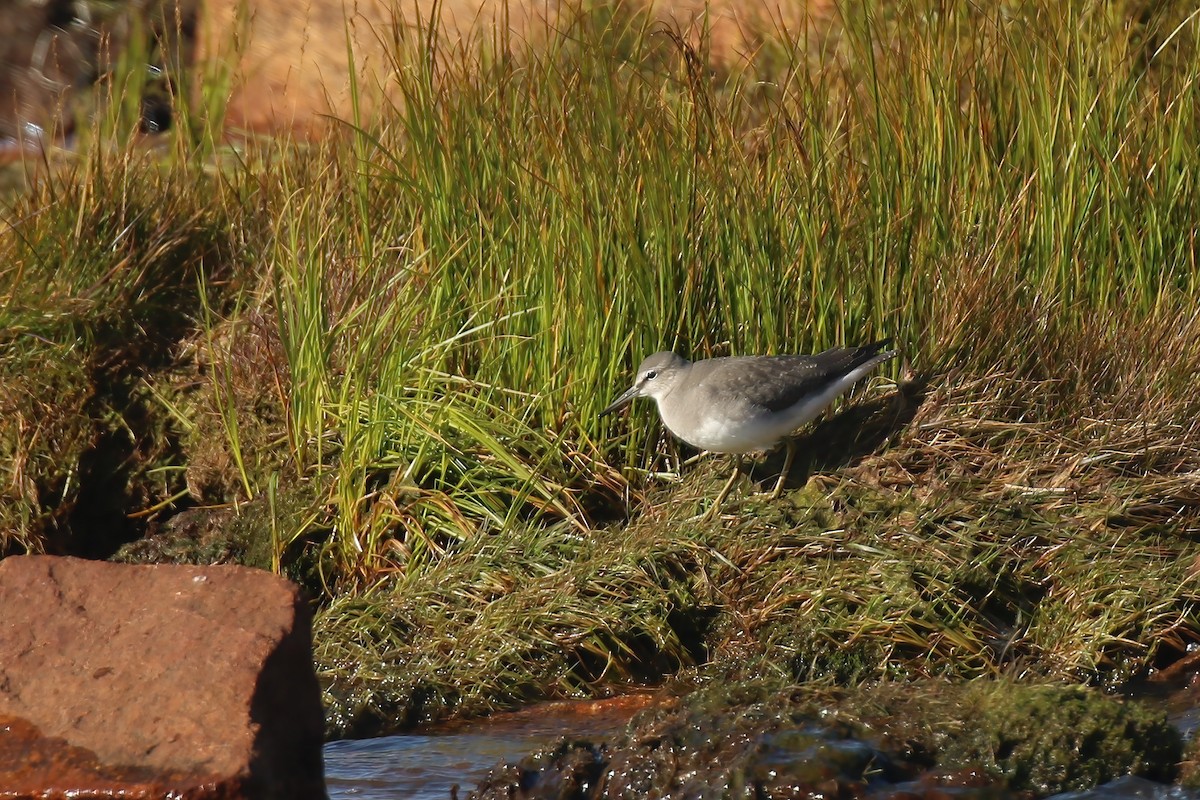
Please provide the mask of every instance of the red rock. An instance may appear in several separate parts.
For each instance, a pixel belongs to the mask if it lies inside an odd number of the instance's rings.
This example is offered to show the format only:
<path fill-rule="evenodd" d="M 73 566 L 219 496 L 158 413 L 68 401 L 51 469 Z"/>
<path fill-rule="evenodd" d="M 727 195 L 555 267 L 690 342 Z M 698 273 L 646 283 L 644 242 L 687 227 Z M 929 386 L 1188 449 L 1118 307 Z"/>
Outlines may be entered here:
<path fill-rule="evenodd" d="M 321 764 L 323 720 L 311 655 L 310 613 L 294 585 L 268 573 L 237 566 L 124 565 L 45 556 L 22 556 L 0 560 L 0 717 L 8 717 L 7 733 L 0 734 L 0 797 L 64 797 L 325 798 Z M 49 783 L 38 786 L 33 768 L 40 764 Z M 39 736 L 54 741 L 31 744 Z"/>
<path fill-rule="evenodd" d="M 232 799 L 244 796 L 245 788 L 240 780 L 220 781 L 200 774 L 168 773 L 142 768 L 111 767 L 100 764 L 91 751 L 69 745 L 61 739 L 46 737 L 27 721 L 12 717 L 0 717 L 0 766 L 0 787 L 0 798 L 7 800 L 79 800 L 82 787 L 87 787 L 82 796 L 89 798 L 119 798 L 123 800 L 151 800 L 183 798 L 198 800 Z"/>

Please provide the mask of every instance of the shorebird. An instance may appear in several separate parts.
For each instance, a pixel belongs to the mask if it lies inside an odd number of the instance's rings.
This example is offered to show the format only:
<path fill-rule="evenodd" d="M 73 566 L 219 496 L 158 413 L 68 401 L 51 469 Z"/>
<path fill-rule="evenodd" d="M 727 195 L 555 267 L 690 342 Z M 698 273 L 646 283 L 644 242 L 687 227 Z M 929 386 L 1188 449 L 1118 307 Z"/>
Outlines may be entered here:
<path fill-rule="evenodd" d="M 877 366 L 897 355 L 897 350 L 885 350 L 891 340 L 885 339 L 858 347 L 834 347 L 813 355 L 744 356 L 707 359 L 691 362 L 668 350 L 644 358 L 637 371 L 633 385 L 601 412 L 601 417 L 624 407 L 640 396 L 654 399 L 663 422 L 673 435 L 698 449 L 735 455 L 734 472 L 715 500 L 710 514 L 718 508 L 736 481 L 745 453 L 771 450 L 782 440 L 787 439 L 788 450 L 784 465 L 771 496 L 778 498 L 794 459 L 794 444 L 789 434 L 815 418 L 837 398 Z"/>

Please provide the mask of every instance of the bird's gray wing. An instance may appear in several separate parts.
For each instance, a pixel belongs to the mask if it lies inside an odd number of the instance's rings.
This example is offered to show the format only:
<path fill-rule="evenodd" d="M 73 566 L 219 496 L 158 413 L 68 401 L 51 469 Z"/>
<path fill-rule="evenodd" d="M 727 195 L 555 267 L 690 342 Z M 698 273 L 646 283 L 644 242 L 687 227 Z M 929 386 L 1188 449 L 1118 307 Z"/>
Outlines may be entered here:
<path fill-rule="evenodd" d="M 860 347 L 835 347 L 814 355 L 793 355 L 723 360 L 708 377 L 717 381 L 723 389 L 738 395 L 745 401 L 774 412 L 794 406 L 804 396 L 817 393 L 840 380 L 859 366 L 878 357 L 887 341 L 883 341 Z M 884 354 L 884 361 L 891 354 Z"/>

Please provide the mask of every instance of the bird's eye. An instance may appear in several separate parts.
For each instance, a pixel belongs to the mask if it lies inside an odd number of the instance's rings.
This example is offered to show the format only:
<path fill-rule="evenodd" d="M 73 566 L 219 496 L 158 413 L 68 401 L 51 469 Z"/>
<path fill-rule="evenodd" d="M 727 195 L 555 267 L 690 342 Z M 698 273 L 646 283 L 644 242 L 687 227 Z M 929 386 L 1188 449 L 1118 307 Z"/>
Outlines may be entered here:
<path fill-rule="evenodd" d="M 656 378 L 658 373 L 654 370 L 650 370 L 645 373 L 645 380 L 652 380 Z"/>

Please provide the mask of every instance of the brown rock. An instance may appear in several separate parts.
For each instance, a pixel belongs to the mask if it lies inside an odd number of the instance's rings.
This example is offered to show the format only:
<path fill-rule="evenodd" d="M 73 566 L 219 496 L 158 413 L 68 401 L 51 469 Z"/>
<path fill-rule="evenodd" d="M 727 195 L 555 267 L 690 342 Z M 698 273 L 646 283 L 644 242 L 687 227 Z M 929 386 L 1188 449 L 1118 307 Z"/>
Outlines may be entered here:
<path fill-rule="evenodd" d="M 18 747 L 0 745 L 0 797 L 45 796 L 100 790 L 92 796 L 166 796 L 152 793 L 113 794 L 106 786 L 124 780 L 151 787 L 173 781 L 173 796 L 315 798 L 325 797 L 321 768 L 322 716 L 311 658 L 310 613 L 293 585 L 268 573 L 236 566 L 122 565 L 43 555 L 0 560 L 0 716 L 25 720 L 37 730 L 16 725 L 20 735 L 63 740 L 50 750 L 82 768 L 72 781 L 99 774 L 103 779 L 93 786 L 52 784 L 40 794 L 30 793 L 30 764 Z"/>
<path fill-rule="evenodd" d="M 0 799 L 9 800 L 77 800 L 81 797 L 129 800 L 231 800 L 245 796 L 245 787 L 240 779 L 221 780 L 194 773 L 169 773 L 138 767 L 114 767 L 101 764 L 91 751 L 69 745 L 63 739 L 46 737 L 27 721 L 12 717 L 0 717 Z"/>

